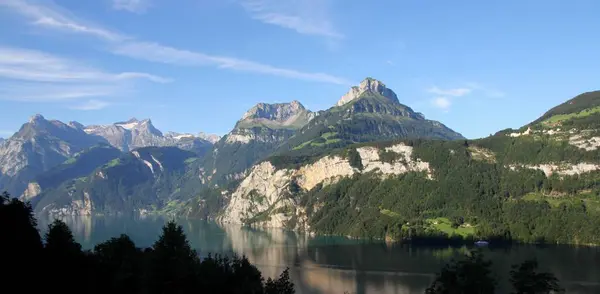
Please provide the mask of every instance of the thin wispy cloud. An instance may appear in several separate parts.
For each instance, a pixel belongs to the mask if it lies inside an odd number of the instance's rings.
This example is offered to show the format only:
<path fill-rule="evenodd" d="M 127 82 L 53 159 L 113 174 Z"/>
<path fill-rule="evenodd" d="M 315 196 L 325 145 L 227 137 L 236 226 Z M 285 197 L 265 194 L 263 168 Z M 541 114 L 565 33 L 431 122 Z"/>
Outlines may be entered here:
<path fill-rule="evenodd" d="M 472 82 L 468 83 L 467 82 L 467 86 L 474 90 L 482 91 L 486 96 L 494 98 L 500 98 L 505 96 L 507 94 L 502 91 L 487 86 L 480 83 Z"/>
<path fill-rule="evenodd" d="M 120 34 L 83 21 L 79 20 L 72 16 L 66 11 L 64 11 L 55 5 L 53 7 L 40 5 L 35 5 L 36 2 L 23 0 L 2 0 L 0 3 L 0 9 L 7 9 L 24 17 L 33 25 L 46 28 L 93 36 L 99 38 L 109 41 L 118 41 L 127 38 Z M 44 3 L 48 5 L 52 4 L 51 0 Z"/>
<path fill-rule="evenodd" d="M 221 69 L 227 69 L 237 71 L 243 71 L 271 75 L 289 78 L 330 83 L 337 84 L 349 84 L 349 81 L 342 78 L 323 73 L 315 73 L 299 71 L 291 69 L 281 68 L 246 60 L 229 57 L 209 55 L 202 53 L 185 50 L 169 47 L 154 43 L 134 42 L 129 42 L 116 46 L 113 51 L 115 54 L 127 56 L 132 58 L 162 63 L 184 66 L 214 66 Z"/>
<path fill-rule="evenodd" d="M 68 100 L 75 100 L 83 98 L 120 96 L 124 93 L 131 82 L 142 80 L 157 83 L 167 83 L 169 79 L 147 73 L 133 72 L 110 73 L 99 69 L 83 65 L 77 61 L 39 51 L 12 47 L 0 47 L 0 99 L 25 102 L 58 102 Z"/>
<path fill-rule="evenodd" d="M 278 67 L 258 62 L 230 57 L 210 55 L 199 52 L 185 50 L 142 40 L 137 40 L 133 38 L 75 18 L 57 8 L 51 8 L 47 6 L 35 5 L 32 1 L 22 0 L 1 0 L 0 6 L 11 10 L 25 17 L 33 23 L 48 29 L 54 29 L 65 30 L 95 37 L 106 42 L 112 53 L 136 59 L 182 66 L 214 66 L 218 68 L 284 77 L 288 78 L 338 84 L 349 84 L 345 79 L 324 73 L 316 73 Z M 255 3 L 254 9 L 267 9 L 259 6 Z M 315 30 L 306 28 L 301 31 L 312 32 Z"/>
<path fill-rule="evenodd" d="M 427 92 L 438 95 L 450 96 L 455 97 L 459 97 L 467 95 L 472 92 L 472 88 L 457 88 L 445 89 L 441 89 L 436 86 L 435 86 L 428 89 Z"/>
<path fill-rule="evenodd" d="M 134 13 L 143 13 L 147 11 L 150 7 L 151 5 L 149 0 L 112 0 L 112 7 L 117 10 L 123 10 L 128 11 Z"/>
<path fill-rule="evenodd" d="M 38 51 L 20 48 L 4 47 L 0 46 L 0 77 L 4 78 L 29 81 L 50 82 L 106 82 L 135 79 L 143 79 L 159 83 L 164 83 L 169 82 L 169 79 L 147 73 L 133 72 L 111 73 L 88 67 L 83 66 L 74 61 Z"/>
<path fill-rule="evenodd" d="M 73 101 L 84 98 L 111 97 L 115 95 L 121 95 L 127 92 L 127 87 L 123 85 L 95 84 L 74 84 L 26 82 L 0 81 L 0 99 L 21 102 L 56 102 Z"/>
<path fill-rule="evenodd" d="M 306 0 L 302 1 L 286 0 L 240 0 L 242 5 L 252 18 L 267 24 L 281 27 L 287 29 L 293 30 L 301 34 L 319 36 L 338 39 L 344 38 L 344 35 L 335 29 L 330 19 L 328 0 Z"/>
<path fill-rule="evenodd" d="M 70 109 L 77 110 L 89 111 L 94 110 L 100 110 L 105 108 L 110 105 L 112 104 L 110 103 L 105 101 L 95 100 L 89 100 L 87 102 L 69 107 Z"/>

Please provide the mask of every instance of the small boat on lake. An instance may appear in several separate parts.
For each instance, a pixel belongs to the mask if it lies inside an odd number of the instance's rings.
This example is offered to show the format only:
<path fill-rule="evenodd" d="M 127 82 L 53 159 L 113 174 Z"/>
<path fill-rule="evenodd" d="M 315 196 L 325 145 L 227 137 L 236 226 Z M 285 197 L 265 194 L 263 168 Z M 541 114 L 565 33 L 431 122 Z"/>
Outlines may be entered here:
<path fill-rule="evenodd" d="M 489 242 L 488 241 L 478 240 L 480 241 L 476 241 L 475 244 L 477 246 L 485 246 L 489 245 Z"/>

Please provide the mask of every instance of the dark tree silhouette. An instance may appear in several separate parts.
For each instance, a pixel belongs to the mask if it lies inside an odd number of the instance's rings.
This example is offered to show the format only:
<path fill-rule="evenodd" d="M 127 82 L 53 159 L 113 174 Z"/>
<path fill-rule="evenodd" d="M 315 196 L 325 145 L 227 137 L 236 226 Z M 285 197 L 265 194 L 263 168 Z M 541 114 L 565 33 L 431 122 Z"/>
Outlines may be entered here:
<path fill-rule="evenodd" d="M 491 262 L 483 260 L 483 254 L 479 251 L 472 251 L 467 260 L 453 261 L 444 267 L 433 283 L 426 291 L 427 294 L 493 294 L 497 283 L 495 279 L 491 276 Z"/>
<path fill-rule="evenodd" d="M 150 274 L 148 283 L 151 285 L 150 290 L 151 293 L 186 293 L 196 287 L 196 281 L 197 271 L 200 261 L 197 252 L 191 248 L 182 227 L 177 225 L 174 221 L 169 221 L 163 228 L 162 234 L 154 244 L 150 256 Z"/>
<path fill-rule="evenodd" d="M 36 286 L 40 286 L 33 283 L 28 283 L 26 279 L 30 276 L 31 270 L 36 269 L 39 265 L 43 246 L 40 235 L 36 228 L 37 224 L 31 205 L 10 197 L 8 193 L 5 192 L 0 195 L 0 262 L 5 270 L 0 278 L 0 282 L 6 289 L 16 287 L 23 292 L 32 292 L 36 290 Z"/>
<path fill-rule="evenodd" d="M 46 242 L 45 247 L 46 251 L 47 251 L 54 255 L 67 256 L 71 256 L 78 255 L 82 253 L 80 244 L 76 242 L 70 229 L 67 224 L 60 220 L 56 219 L 48 226 L 48 230 L 44 237 Z"/>
<path fill-rule="evenodd" d="M 70 229 L 63 221 L 56 220 L 48 226 L 44 245 L 36 228 L 36 221 L 30 205 L 17 199 L 12 199 L 5 192 L 0 199 L 0 250 L 2 266 L 9 269 L 0 276 L 1 290 L 16 289 L 25 293 L 48 292 L 71 293 L 212 293 L 237 294 L 264 294 L 266 286 L 260 271 L 244 256 L 240 258 L 236 254 L 231 259 L 224 257 L 209 257 L 201 261 L 196 251 L 192 249 L 181 227 L 171 221 L 164 226 L 161 235 L 151 248 L 139 249 L 128 236 L 122 235 L 95 246 L 93 252 L 82 251 L 80 244 L 76 242 Z M 269 279 L 269 293 L 295 293 L 286 270 L 277 281 Z M 31 271 L 43 273 L 37 282 L 31 282 Z"/>
<path fill-rule="evenodd" d="M 514 265 L 510 273 L 510 280 L 515 290 L 514 294 L 545 294 L 563 292 L 564 290 L 559 286 L 557 277 L 550 273 L 537 273 L 538 264 L 536 260 L 528 260 L 519 265 Z"/>
<path fill-rule="evenodd" d="M 277 280 L 268 279 L 265 285 L 265 294 L 294 294 L 295 292 L 294 285 L 291 281 L 289 275 L 289 269 L 286 269 L 280 276 Z"/>
<path fill-rule="evenodd" d="M 93 266 L 89 257 L 82 252 L 80 244 L 76 242 L 70 229 L 63 221 L 56 219 L 48 227 L 47 233 L 45 235 L 44 260 L 44 267 L 47 274 L 46 288 L 50 291 L 65 293 L 79 293 L 84 288 L 92 283 L 94 276 L 91 270 Z M 85 290 L 89 292 L 93 289 Z"/>
<path fill-rule="evenodd" d="M 142 259 L 142 251 L 136 247 L 133 241 L 126 235 L 121 235 L 120 237 L 111 239 L 95 246 L 94 251 L 95 259 L 99 266 L 97 274 L 101 277 L 101 282 L 96 286 L 104 292 L 119 293 L 136 293 L 136 290 L 140 289 L 142 285 L 141 283 L 142 271 L 141 265 Z"/>
<path fill-rule="evenodd" d="M 42 249 L 42 242 L 39 233 L 36 228 L 37 222 L 34 216 L 32 207 L 29 203 L 25 203 L 15 198 L 11 198 L 7 192 L 0 194 L 0 234 L 2 237 L 0 244 L 2 252 L 12 255 L 19 254 L 31 254 Z"/>

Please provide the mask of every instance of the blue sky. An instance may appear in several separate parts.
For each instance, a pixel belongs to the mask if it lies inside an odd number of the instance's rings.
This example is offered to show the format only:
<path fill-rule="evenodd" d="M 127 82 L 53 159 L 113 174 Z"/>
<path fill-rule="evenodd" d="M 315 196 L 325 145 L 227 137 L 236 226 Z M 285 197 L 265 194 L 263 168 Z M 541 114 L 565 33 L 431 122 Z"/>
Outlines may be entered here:
<path fill-rule="evenodd" d="M 600 19 L 600 0 L 431 1 L 377 0 L 364 1 L 342 0 L 59 0 L 52 1 L 0 0 L 0 137 L 7 137 L 35 113 L 64 121 L 76 120 L 84 124 L 106 124 L 134 117 L 149 118 L 163 131 L 227 133 L 244 112 L 258 102 L 285 102 L 297 99 L 312 111 L 330 108 L 352 86 L 368 76 L 381 80 L 397 93 L 401 102 L 471 138 L 481 137 L 508 127 L 518 127 L 535 119 L 549 108 L 583 92 L 600 89 Z"/>

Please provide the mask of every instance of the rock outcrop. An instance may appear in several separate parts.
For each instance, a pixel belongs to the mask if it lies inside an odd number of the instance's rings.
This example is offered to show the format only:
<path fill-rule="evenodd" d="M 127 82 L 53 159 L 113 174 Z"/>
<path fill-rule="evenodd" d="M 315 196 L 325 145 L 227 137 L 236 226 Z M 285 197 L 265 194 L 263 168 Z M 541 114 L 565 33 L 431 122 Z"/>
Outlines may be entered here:
<path fill-rule="evenodd" d="M 591 172 L 595 171 L 600 170 L 600 164 L 588 163 L 583 163 L 573 164 L 565 163 L 559 164 L 547 163 L 549 164 L 527 165 L 510 165 L 509 167 L 513 170 L 520 168 L 534 169 L 543 171 L 546 176 L 549 177 L 554 174 L 565 175 L 577 175 Z"/>
<path fill-rule="evenodd" d="M 295 100 L 289 103 L 278 103 L 274 104 L 260 103 L 256 105 L 244 114 L 240 121 L 236 124 L 236 128 L 249 128 L 257 126 L 262 126 L 272 128 L 281 128 L 296 129 L 303 126 L 314 117 L 315 114 L 308 110 L 298 101 Z"/>
<path fill-rule="evenodd" d="M 354 86 L 344 95 L 341 98 L 337 103 L 336 106 L 341 106 L 359 98 L 363 93 L 368 92 L 376 93 L 386 98 L 395 103 L 399 103 L 398 99 L 395 93 L 390 89 L 386 87 L 386 85 L 379 81 L 372 78 L 365 78 L 358 86 Z"/>
<path fill-rule="evenodd" d="M 202 172 L 198 175 L 203 183 L 221 184 L 237 178 L 256 162 L 271 154 L 283 143 L 296 134 L 297 130 L 301 128 L 314 118 L 316 114 L 308 110 L 298 101 L 293 101 L 289 103 L 279 103 L 273 104 L 259 103 L 246 112 L 236 124 L 233 130 L 222 138 L 214 146 L 211 153 L 205 157 Z"/>
<path fill-rule="evenodd" d="M 411 171 L 424 172 L 426 177 L 431 178 L 431 170 L 427 162 L 412 159 L 412 147 L 402 144 L 398 144 L 381 150 L 374 147 L 362 147 L 355 150 L 360 154 L 363 166 L 362 170 L 352 167 L 349 160 L 338 155 L 325 156 L 313 163 L 307 164 L 295 169 L 278 169 L 268 160 L 254 166 L 248 176 L 244 178 L 236 190 L 231 193 L 230 201 L 219 220 L 223 222 L 249 224 L 266 227 L 278 227 L 310 231 L 305 209 L 295 197 L 291 187 L 296 186 L 305 191 L 309 191 L 319 184 L 328 185 L 336 182 L 345 177 L 349 177 L 357 173 L 374 173 L 384 177 L 406 173 Z M 397 157 L 389 162 L 381 162 L 379 155 L 381 151 L 394 153 Z"/>

